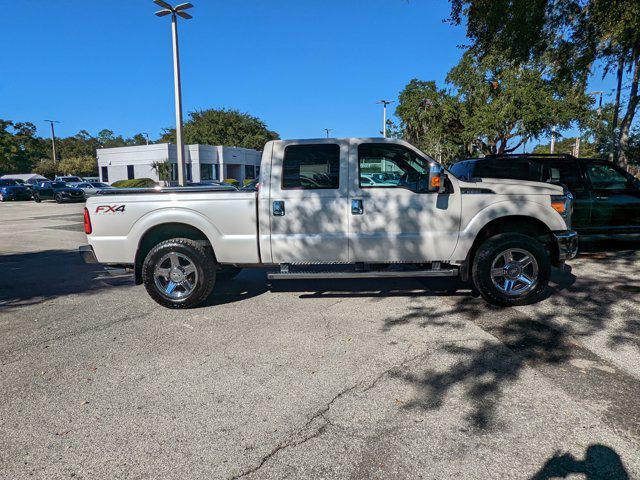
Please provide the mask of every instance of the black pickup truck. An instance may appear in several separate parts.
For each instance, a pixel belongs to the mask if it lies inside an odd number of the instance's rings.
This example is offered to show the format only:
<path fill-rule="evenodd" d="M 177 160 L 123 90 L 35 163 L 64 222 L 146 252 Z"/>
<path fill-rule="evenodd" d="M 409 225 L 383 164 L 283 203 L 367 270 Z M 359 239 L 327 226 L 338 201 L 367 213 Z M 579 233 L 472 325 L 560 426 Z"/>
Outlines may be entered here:
<path fill-rule="evenodd" d="M 600 235 L 615 236 L 640 235 L 640 180 L 614 164 L 603 159 L 579 158 L 569 155 L 516 154 L 512 155 L 496 155 L 465 160 L 456 163 L 448 170 L 460 179 L 471 180 L 483 177 L 553 182 L 564 184 L 574 196 L 574 209 L 572 227 L 582 236 L 593 236 Z"/>

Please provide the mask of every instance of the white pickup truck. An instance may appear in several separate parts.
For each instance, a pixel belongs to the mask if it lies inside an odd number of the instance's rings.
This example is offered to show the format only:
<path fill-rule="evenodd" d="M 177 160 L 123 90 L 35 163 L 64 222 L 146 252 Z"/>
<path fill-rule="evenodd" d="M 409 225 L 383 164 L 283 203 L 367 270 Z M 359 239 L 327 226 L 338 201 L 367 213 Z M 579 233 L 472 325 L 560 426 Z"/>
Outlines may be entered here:
<path fill-rule="evenodd" d="M 559 265 L 577 253 L 577 234 L 569 229 L 573 198 L 561 185 L 511 180 L 481 179 L 471 182 L 459 180 L 422 152 L 402 140 L 371 138 L 271 141 L 264 148 L 257 191 L 242 191 L 222 185 L 130 190 L 108 189 L 87 200 L 84 225 L 89 244 L 80 248 L 84 261 L 133 268 L 137 283 L 144 283 L 150 296 L 164 307 L 186 308 L 198 305 L 209 296 L 216 283 L 229 278 L 244 267 L 267 267 L 270 279 L 460 276 L 463 281 L 471 280 L 485 300 L 495 305 L 512 305 L 533 301 L 547 288 L 551 265 Z"/>

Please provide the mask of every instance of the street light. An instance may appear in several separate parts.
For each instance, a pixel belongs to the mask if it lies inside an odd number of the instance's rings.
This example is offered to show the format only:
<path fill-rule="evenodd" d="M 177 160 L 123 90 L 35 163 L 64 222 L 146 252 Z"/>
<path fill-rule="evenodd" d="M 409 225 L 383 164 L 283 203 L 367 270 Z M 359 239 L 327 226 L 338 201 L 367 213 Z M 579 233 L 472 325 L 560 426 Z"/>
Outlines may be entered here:
<path fill-rule="evenodd" d="M 57 160 L 56 156 L 55 137 L 54 123 L 60 123 L 59 121 L 53 120 L 43 120 L 46 122 L 50 123 L 51 129 L 52 151 L 52 155 L 54 167 L 54 174 L 57 174 Z"/>
<path fill-rule="evenodd" d="M 182 136 L 182 106 L 178 42 L 177 15 L 186 20 L 193 18 L 192 16 L 184 11 L 194 6 L 190 3 L 184 3 L 174 7 L 162 0 L 155 0 L 153 1 L 163 9 L 154 13 L 157 17 L 163 17 L 170 14 L 172 18 L 172 34 L 173 52 L 175 103 L 176 119 L 176 139 L 177 149 L 178 183 L 180 186 L 184 186 L 184 148 Z"/>
<path fill-rule="evenodd" d="M 386 113 L 387 105 L 394 103 L 394 101 L 384 100 L 384 99 L 377 102 L 375 103 L 379 104 L 383 104 L 383 127 L 382 134 L 383 132 L 383 137 L 386 138 Z"/>
<path fill-rule="evenodd" d="M 329 138 L 329 134 L 333 129 L 326 128 L 322 129 L 326 132 L 326 137 Z"/>

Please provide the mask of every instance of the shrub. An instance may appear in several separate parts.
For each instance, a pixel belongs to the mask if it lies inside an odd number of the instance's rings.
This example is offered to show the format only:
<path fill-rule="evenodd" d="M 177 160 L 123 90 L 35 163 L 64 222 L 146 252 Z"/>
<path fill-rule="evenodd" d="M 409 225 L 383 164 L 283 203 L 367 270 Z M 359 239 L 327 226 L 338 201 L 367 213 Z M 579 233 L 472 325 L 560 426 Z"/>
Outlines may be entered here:
<path fill-rule="evenodd" d="M 120 180 L 112 183 L 111 186 L 118 188 L 152 188 L 158 185 L 154 180 L 147 178 L 139 178 L 141 179 Z"/>

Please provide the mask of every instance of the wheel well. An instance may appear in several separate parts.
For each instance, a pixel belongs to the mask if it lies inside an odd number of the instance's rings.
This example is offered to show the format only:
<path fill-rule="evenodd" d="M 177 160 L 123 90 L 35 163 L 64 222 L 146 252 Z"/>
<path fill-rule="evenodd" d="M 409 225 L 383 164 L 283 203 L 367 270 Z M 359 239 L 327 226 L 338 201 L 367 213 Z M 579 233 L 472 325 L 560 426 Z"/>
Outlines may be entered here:
<path fill-rule="evenodd" d="M 554 251 L 554 247 L 557 248 L 551 240 L 551 231 L 548 226 L 541 221 L 533 217 L 512 215 L 498 218 L 486 224 L 477 235 L 464 263 L 461 267 L 461 276 L 464 281 L 468 280 L 475 254 L 480 245 L 487 239 L 496 235 L 504 233 L 517 233 L 529 236 L 537 239 L 551 250 L 552 264 L 553 259 L 557 257 L 557 252 Z"/>
<path fill-rule="evenodd" d="M 142 284 L 142 263 L 151 249 L 160 242 L 173 238 L 186 238 L 205 242 L 210 247 L 211 245 L 206 235 L 200 230 L 190 225 L 181 223 L 165 223 L 153 227 L 146 232 L 140 240 L 136 254 L 134 267 L 135 279 L 136 284 Z"/>

